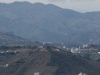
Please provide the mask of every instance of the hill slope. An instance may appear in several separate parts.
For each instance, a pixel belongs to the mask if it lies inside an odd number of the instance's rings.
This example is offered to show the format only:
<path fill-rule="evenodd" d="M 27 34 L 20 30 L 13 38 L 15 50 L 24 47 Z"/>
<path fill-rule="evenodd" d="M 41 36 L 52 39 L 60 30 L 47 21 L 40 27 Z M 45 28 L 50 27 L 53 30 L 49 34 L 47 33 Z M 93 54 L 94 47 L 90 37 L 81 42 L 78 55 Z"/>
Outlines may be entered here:
<path fill-rule="evenodd" d="M 32 50 L 26 49 L 20 49 L 20 53 L 15 55 L 11 55 L 7 56 L 6 54 L 4 55 L 0 55 L 0 57 L 4 58 L 7 60 L 2 59 L 0 62 L 0 66 L 2 63 L 2 62 L 6 64 L 10 64 L 8 66 L 4 67 L 0 67 L 0 75 L 6 75 L 4 74 L 9 75 L 32 75 L 36 72 L 40 72 L 43 75 L 68 75 L 66 74 L 71 75 L 76 75 L 80 72 L 83 72 L 88 74 L 89 75 L 100 75 L 100 63 L 95 62 L 95 61 L 83 59 L 83 58 L 76 56 L 68 52 L 60 50 L 61 51 L 56 51 L 56 49 L 48 48 L 46 48 L 46 51 L 35 51 L 35 49 L 30 49 Z"/>
<path fill-rule="evenodd" d="M 29 42 L 25 39 L 18 36 L 16 36 L 11 32 L 0 32 L 0 46 L 4 45 L 2 46 L 13 45 L 24 45 L 28 43 Z"/>

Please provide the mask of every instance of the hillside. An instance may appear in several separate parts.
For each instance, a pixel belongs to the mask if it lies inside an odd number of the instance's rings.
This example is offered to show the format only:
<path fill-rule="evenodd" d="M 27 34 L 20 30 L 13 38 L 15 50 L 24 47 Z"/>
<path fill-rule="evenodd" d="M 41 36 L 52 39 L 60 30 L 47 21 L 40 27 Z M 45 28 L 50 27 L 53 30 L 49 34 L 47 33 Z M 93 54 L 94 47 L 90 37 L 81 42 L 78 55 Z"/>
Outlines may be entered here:
<path fill-rule="evenodd" d="M 16 36 L 11 32 L 0 32 L 0 46 L 13 45 L 24 45 L 28 43 L 28 40 L 25 39 L 18 36 Z"/>
<path fill-rule="evenodd" d="M 25 38 L 23 38 L 19 36 L 14 35 L 13 32 L 0 32 L 0 46 L 38 46 L 43 44 L 37 41 L 32 41 L 28 40 Z"/>
<path fill-rule="evenodd" d="M 68 9 L 64 9 L 56 6 L 52 4 L 47 4 L 47 5 L 40 3 L 34 3 L 34 4 L 27 2 L 15 2 L 13 3 L 8 4 L 2 3 L 0 3 L 0 31 L 4 31 L 8 32 L 10 31 L 14 32 L 15 35 L 30 39 L 34 41 L 51 42 L 58 42 L 75 43 L 88 44 L 92 43 L 96 44 L 100 44 L 100 39 L 97 37 L 100 37 L 100 12 L 92 12 L 82 13 Z M 84 36 L 85 40 L 82 40 Z M 80 40 L 77 40 L 78 39 Z"/>
<path fill-rule="evenodd" d="M 37 50 L 37 48 L 27 49 L 29 48 L 23 48 L 14 50 L 10 49 L 13 51 L 19 51 L 19 53 L 17 54 L 11 54 L 7 53 L 3 54 L 0 54 L 0 75 L 32 75 L 36 72 L 40 72 L 41 74 L 42 75 L 76 75 L 80 72 L 83 72 L 88 74 L 89 75 L 100 75 L 100 63 L 95 61 L 89 60 L 87 60 L 78 56 L 73 55 L 72 53 L 61 50 L 55 49 L 57 48 L 47 47 L 44 51 L 40 49 L 41 50 Z M 7 66 L 4 66 L 5 65 Z"/>

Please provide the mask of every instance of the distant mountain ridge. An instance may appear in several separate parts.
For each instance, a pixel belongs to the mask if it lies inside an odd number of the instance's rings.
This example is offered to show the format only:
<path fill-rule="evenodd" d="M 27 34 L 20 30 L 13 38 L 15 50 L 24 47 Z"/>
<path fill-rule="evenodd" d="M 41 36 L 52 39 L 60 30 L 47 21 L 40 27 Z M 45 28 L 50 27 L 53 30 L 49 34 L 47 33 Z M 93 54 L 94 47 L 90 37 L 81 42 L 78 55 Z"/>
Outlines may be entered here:
<path fill-rule="evenodd" d="M 63 9 L 59 7 L 52 4 L 47 4 L 47 5 L 40 3 L 34 3 L 34 4 L 27 2 L 15 2 L 13 3 L 8 4 L 2 3 L 0 3 L 0 31 L 13 31 L 15 35 L 22 36 L 20 37 L 28 38 L 34 41 L 51 42 L 59 42 L 74 43 L 85 44 L 94 43 L 98 44 L 100 39 L 99 40 L 100 34 L 100 12 L 92 12 L 82 13 L 68 9 Z M 87 39 L 83 41 L 82 37 L 84 37 Z M 86 38 L 85 36 L 86 34 Z M 33 17 L 35 18 L 32 18 Z M 80 40 L 77 40 L 78 39 Z"/>

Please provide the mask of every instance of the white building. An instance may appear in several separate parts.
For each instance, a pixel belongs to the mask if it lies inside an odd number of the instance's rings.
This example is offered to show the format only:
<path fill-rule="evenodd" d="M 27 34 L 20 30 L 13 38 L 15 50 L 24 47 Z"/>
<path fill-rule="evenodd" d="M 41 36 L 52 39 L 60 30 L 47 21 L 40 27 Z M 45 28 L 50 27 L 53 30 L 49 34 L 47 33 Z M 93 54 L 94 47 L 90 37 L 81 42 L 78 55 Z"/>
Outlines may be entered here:
<path fill-rule="evenodd" d="M 88 47 L 87 43 L 86 45 L 83 45 L 83 49 L 87 47 Z"/>
<path fill-rule="evenodd" d="M 76 54 L 79 53 L 79 49 L 77 48 L 71 48 L 71 52 Z"/>
<path fill-rule="evenodd" d="M 35 72 L 34 75 L 40 75 L 40 73 L 39 72 Z"/>
<path fill-rule="evenodd" d="M 77 75 L 88 75 L 86 74 L 81 72 Z"/>

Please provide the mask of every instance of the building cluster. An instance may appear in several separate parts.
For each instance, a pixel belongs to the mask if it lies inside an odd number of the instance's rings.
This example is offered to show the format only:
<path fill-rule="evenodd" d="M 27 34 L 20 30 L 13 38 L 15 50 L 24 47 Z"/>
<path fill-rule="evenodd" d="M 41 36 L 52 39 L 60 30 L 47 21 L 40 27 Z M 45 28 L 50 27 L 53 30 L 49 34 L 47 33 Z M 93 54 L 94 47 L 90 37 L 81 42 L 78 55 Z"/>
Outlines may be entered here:
<path fill-rule="evenodd" d="M 10 65 L 8 64 L 3 64 L 5 65 L 0 65 L 0 67 L 8 67 Z"/>
<path fill-rule="evenodd" d="M 48 50 L 42 46 L 38 46 L 35 50 L 34 48 L 34 51 L 42 51 L 46 52 Z"/>
<path fill-rule="evenodd" d="M 84 49 L 76 48 L 71 48 L 71 52 L 75 54 L 96 54 L 100 51 L 97 49 L 92 48 L 88 49 Z"/>
<path fill-rule="evenodd" d="M 14 51 L 10 50 L 6 50 L 8 51 L 0 51 L 0 54 L 17 54 L 21 52 L 18 50 L 12 50 Z"/>
<path fill-rule="evenodd" d="M 41 51 L 48 52 L 48 48 L 47 50 L 46 47 L 42 46 L 38 46 L 35 50 L 34 48 L 34 51 Z M 60 48 L 52 48 L 52 50 L 57 51 L 57 52 L 60 51 Z"/>
<path fill-rule="evenodd" d="M 98 54 L 99 53 L 99 49 L 91 48 L 87 48 L 86 49 L 87 45 L 83 45 L 81 48 L 79 45 L 79 48 L 71 48 L 71 52 L 75 54 Z"/>

